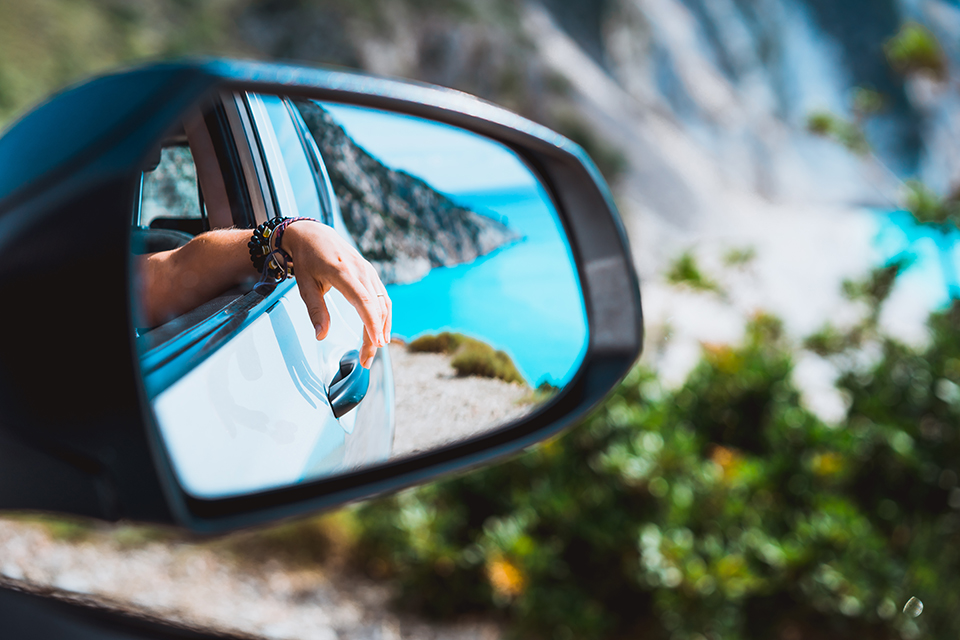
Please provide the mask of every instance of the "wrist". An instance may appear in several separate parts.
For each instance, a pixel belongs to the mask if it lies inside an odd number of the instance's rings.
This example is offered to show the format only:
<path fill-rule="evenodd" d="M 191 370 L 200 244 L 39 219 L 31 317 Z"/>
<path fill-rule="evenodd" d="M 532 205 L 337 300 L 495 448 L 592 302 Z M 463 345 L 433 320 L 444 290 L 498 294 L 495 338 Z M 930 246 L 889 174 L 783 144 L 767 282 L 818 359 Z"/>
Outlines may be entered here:
<path fill-rule="evenodd" d="M 293 274 L 293 258 L 291 252 L 291 245 L 298 245 L 299 233 L 294 232 L 291 238 L 287 233 L 288 228 L 299 222 L 311 221 L 316 222 L 313 218 L 298 217 L 294 218 L 283 218 L 278 216 L 260 224 L 254 231 L 247 245 L 249 249 L 250 257 L 256 270 L 263 273 L 263 277 L 271 276 L 276 279 L 283 280 Z"/>
<path fill-rule="evenodd" d="M 275 261 L 271 259 L 274 251 L 274 246 L 275 231 L 282 222 L 283 218 L 275 217 L 260 224 L 255 228 L 247 245 L 253 266 L 256 271 L 264 274 L 264 278 L 268 273 L 279 278 Z"/>
<path fill-rule="evenodd" d="M 296 261 L 296 256 L 305 242 L 307 242 L 310 235 L 316 231 L 315 225 L 307 223 L 312 223 L 323 224 L 316 220 L 311 218 L 295 218 L 286 224 L 278 238 L 275 246 L 282 249 L 289 254 L 292 260 Z"/>

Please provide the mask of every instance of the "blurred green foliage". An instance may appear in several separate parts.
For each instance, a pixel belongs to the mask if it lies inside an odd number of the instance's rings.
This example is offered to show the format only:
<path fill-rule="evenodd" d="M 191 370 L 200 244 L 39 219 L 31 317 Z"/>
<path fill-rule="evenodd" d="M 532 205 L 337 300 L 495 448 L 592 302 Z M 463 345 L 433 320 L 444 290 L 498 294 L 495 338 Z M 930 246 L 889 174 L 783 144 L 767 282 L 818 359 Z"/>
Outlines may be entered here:
<path fill-rule="evenodd" d="M 852 301 L 860 301 L 866 304 L 869 311 L 859 328 L 868 332 L 875 332 L 883 304 L 887 299 L 892 291 L 897 277 L 914 262 L 915 256 L 911 254 L 902 254 L 895 257 L 885 265 L 872 269 L 866 277 L 860 280 L 844 280 L 842 284 L 842 291 L 845 297 Z"/>
<path fill-rule="evenodd" d="M 815 111 L 807 117 L 807 130 L 814 134 L 834 140 L 852 152 L 858 155 L 865 155 L 869 153 L 871 148 L 858 122 L 850 122 L 836 115 L 826 111 Z"/>
<path fill-rule="evenodd" d="M 940 196 L 922 182 L 915 180 L 910 180 L 905 183 L 906 192 L 905 206 L 917 223 L 935 231 L 934 238 L 937 249 L 945 286 L 949 297 L 954 300 L 960 299 L 960 288 L 954 255 L 954 250 L 956 243 L 956 232 L 960 227 L 960 190 L 946 196 Z"/>
<path fill-rule="evenodd" d="M 905 205 L 918 223 L 923 224 L 949 226 L 960 229 L 960 193 L 944 197 L 937 194 L 923 183 L 916 180 L 906 181 L 906 188 Z"/>
<path fill-rule="evenodd" d="M 945 286 L 950 300 L 960 300 L 960 281 L 953 256 L 956 230 L 960 228 L 960 187 L 955 186 L 951 194 L 940 195 L 919 180 L 911 179 L 903 183 L 903 205 L 918 224 L 933 230 Z M 884 48 L 888 62 L 893 69 L 905 75 L 927 74 L 944 81 L 948 76 L 947 60 L 937 39 L 928 29 L 915 22 L 904 23 L 897 34 L 888 40 Z M 807 116 L 807 128 L 810 133 L 834 140 L 858 155 L 867 156 L 873 152 L 864 132 L 864 120 L 883 109 L 884 97 L 873 89 L 858 87 L 852 97 L 853 122 L 826 111 L 814 111 Z M 819 353 L 830 349 L 827 344 L 829 328 L 825 328 L 825 332 L 811 338 L 808 347 Z M 891 286 L 896 275 L 895 271 L 888 274 L 886 286 Z"/>
<path fill-rule="evenodd" d="M 201 0 L 159 0 L 136 2 L 129 0 L 5 0 L 0 3 L 0 131 L 50 93 L 91 76 L 125 64 L 197 54 L 223 55 L 243 58 L 276 59 L 360 68 L 392 51 L 390 58 L 409 58 L 392 72 L 420 80 L 448 86 L 491 100 L 560 131 L 583 146 L 611 182 L 624 173 L 628 162 L 621 151 L 576 114 L 569 79 L 544 66 L 521 26 L 522 2 L 518 0 Z"/>
<path fill-rule="evenodd" d="M 231 37 L 234 32 L 231 27 L 236 0 L 214 0 L 206 3 L 181 0 L 159 0 L 149 3 L 138 3 L 114 0 L 6 0 L 0 4 L 0 127 L 51 91 L 124 63 L 191 53 L 210 53 L 215 52 L 241 54 L 250 50 Z"/>
<path fill-rule="evenodd" d="M 879 317 L 883 304 L 890 295 L 897 276 L 912 263 L 913 256 L 898 256 L 886 265 L 872 269 L 864 278 L 858 280 L 848 279 L 842 282 L 842 292 L 848 300 L 862 302 L 866 307 L 866 312 L 858 322 L 842 330 L 827 321 L 817 332 L 806 337 L 802 342 L 803 348 L 825 357 L 854 353 L 868 342 L 883 339 L 878 332 Z"/>
<path fill-rule="evenodd" d="M 236 532 L 220 538 L 209 539 L 199 543 L 209 548 L 224 552 L 244 564 L 256 566 L 271 562 L 280 562 L 292 568 L 301 568 L 325 565 L 347 555 L 351 542 L 356 535 L 356 525 L 350 508 L 284 522 L 279 524 Z"/>
<path fill-rule="evenodd" d="M 401 606 L 444 617 L 474 611 L 500 612 L 517 638 L 954 638 L 960 631 L 954 604 L 960 596 L 960 433 L 960 306 L 930 316 L 932 343 L 920 351 L 879 336 L 879 357 L 868 365 L 851 361 L 838 383 L 851 408 L 841 424 L 826 425 L 805 409 L 791 381 L 793 355 L 775 319 L 761 315 L 752 320 L 743 345 L 711 346 L 681 389 L 665 390 L 644 367 L 636 367 L 614 395 L 579 428 L 508 463 L 362 505 L 356 513 L 361 532 L 357 555 L 370 572 L 397 584 Z M 911 595 L 925 602 L 924 615 L 914 619 L 899 612 Z"/>
<path fill-rule="evenodd" d="M 94 534 L 97 528 L 97 522 L 89 519 L 64 515 L 29 512 L 4 512 L 2 517 L 6 520 L 33 523 L 41 525 L 53 539 L 76 543 L 84 542 Z"/>
<path fill-rule="evenodd" d="M 723 261 L 726 266 L 733 267 L 745 267 L 754 262 L 757 256 L 756 248 L 750 246 L 745 247 L 734 247 L 727 250 L 723 256 Z"/>
<path fill-rule="evenodd" d="M 861 333 L 857 330 L 845 331 L 840 330 L 832 324 L 828 322 L 817 331 L 804 339 L 803 344 L 804 348 L 824 357 L 841 354 L 853 347 L 859 346 L 862 341 Z"/>
<path fill-rule="evenodd" d="M 925 27 L 915 22 L 907 22 L 901 28 L 898 33 L 887 42 L 884 48 L 887 59 L 891 66 L 900 73 L 907 74 L 922 72 L 926 72 L 939 79 L 946 77 L 947 65 L 943 51 L 935 36 Z"/>
<path fill-rule="evenodd" d="M 705 275 L 700 268 L 696 258 L 692 252 L 688 250 L 678 256 L 669 266 L 666 273 L 667 282 L 674 285 L 683 285 L 699 291 L 709 291 L 722 294 L 722 288 L 717 282 Z"/>

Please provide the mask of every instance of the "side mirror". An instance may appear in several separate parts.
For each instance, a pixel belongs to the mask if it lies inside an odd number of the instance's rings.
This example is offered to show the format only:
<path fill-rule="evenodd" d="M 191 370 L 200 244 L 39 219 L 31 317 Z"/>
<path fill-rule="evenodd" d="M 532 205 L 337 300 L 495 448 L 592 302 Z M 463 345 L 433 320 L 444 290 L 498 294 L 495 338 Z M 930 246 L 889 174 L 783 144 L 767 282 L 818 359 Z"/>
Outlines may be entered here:
<path fill-rule="evenodd" d="M 390 491 L 514 453 L 577 421 L 624 376 L 641 352 L 642 324 L 639 289 L 624 232 L 606 186 L 581 148 L 545 128 L 459 92 L 348 73 L 277 65 L 216 60 L 151 66 L 97 79 L 51 99 L 12 127 L 0 140 L 0 211 L 0 290 L 17 327 L 0 346 L 0 508 L 34 509 L 179 524 L 197 531 L 225 531 Z M 364 327 L 355 310 L 336 290 L 326 294 L 331 332 L 319 342 L 293 279 L 257 289 L 251 281 L 151 327 L 141 315 L 146 291 L 131 255 L 172 248 L 209 229 L 255 226 L 271 217 L 308 215 L 332 227 L 374 265 L 393 302 L 393 343 L 380 351 L 369 370 L 360 366 L 357 352 Z"/>

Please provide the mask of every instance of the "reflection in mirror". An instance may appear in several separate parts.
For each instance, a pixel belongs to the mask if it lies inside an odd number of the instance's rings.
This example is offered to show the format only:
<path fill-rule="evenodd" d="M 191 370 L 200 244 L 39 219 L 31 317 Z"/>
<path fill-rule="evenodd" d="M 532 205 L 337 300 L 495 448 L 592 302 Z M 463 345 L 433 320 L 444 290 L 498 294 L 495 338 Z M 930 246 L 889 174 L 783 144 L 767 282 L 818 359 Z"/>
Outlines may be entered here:
<path fill-rule="evenodd" d="M 392 361 L 397 394 L 394 456 L 420 450 L 487 430 L 530 410 L 535 403 L 568 382 L 580 361 L 586 333 L 584 313 L 575 271 L 564 234 L 549 197 L 529 169 L 506 147 L 465 131 L 423 120 L 361 108 L 307 102 L 297 104 L 325 159 L 345 223 L 363 253 L 377 268 L 394 304 Z"/>
<path fill-rule="evenodd" d="M 218 498 L 291 485 L 434 449 L 490 431 L 537 408 L 570 382 L 584 357 L 587 335 L 583 298 L 567 239 L 548 192 L 522 160 L 504 145 L 464 130 L 415 117 L 359 107 L 255 94 L 225 95 L 187 117 L 146 165 L 133 215 L 134 266 L 138 277 L 136 319 L 141 366 L 162 437 L 183 489 L 200 498 Z M 329 321 L 321 341 L 301 290 L 314 280 L 306 252 L 329 253 L 329 246 L 295 241 L 319 223 L 374 270 L 392 307 L 391 340 L 364 369 L 362 303 L 340 286 L 322 296 Z M 254 227 L 276 217 L 312 217 L 320 222 L 293 222 L 283 233 L 300 280 L 259 277 L 247 251 Z M 180 300 L 179 306 L 156 302 L 172 297 Z"/>

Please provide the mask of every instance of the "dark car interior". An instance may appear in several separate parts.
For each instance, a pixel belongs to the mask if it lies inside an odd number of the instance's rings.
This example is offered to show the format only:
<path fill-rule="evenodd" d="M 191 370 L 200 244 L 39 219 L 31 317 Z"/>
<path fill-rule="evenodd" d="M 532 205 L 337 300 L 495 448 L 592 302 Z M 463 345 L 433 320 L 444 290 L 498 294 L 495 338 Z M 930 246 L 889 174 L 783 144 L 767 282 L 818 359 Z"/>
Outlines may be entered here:
<path fill-rule="evenodd" d="M 272 198 L 262 198 L 260 189 L 252 189 L 247 185 L 256 183 L 258 170 L 254 158 L 261 155 L 259 149 L 253 151 L 248 137 L 231 133 L 236 125 L 244 132 L 240 95 L 224 94 L 188 115 L 175 130 L 170 132 L 145 162 L 135 193 L 131 219 L 131 254 L 139 255 L 172 250 L 184 245 L 197 235 L 212 229 L 235 227 L 250 228 L 264 220 L 273 208 Z M 158 327 L 138 327 L 138 348 L 145 354 L 185 331 L 200 324 L 218 311 L 249 292 L 250 286 L 236 288 Z"/>

